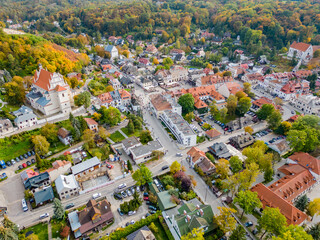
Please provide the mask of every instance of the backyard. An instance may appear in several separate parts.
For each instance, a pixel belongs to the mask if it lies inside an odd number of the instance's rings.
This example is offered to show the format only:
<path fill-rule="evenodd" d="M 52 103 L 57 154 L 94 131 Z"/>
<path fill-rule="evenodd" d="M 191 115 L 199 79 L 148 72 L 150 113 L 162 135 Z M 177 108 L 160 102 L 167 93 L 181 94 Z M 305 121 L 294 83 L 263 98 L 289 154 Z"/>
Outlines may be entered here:
<path fill-rule="evenodd" d="M 135 130 L 135 132 L 131 134 L 129 134 L 127 127 L 125 127 L 121 129 L 123 133 L 124 133 L 129 137 L 136 136 L 134 137 L 139 137 L 140 136 L 140 132 L 142 131 L 138 130 Z"/>
<path fill-rule="evenodd" d="M 66 225 L 66 221 L 65 220 L 59 221 L 55 219 L 52 219 L 51 222 L 52 238 L 56 238 L 60 237 L 60 232 L 62 228 Z"/>
<path fill-rule="evenodd" d="M 33 226 L 25 229 L 20 232 L 21 235 L 24 236 L 25 236 L 25 234 L 31 231 L 36 235 L 37 235 L 39 240 L 42 239 L 48 239 L 48 224 L 46 223 L 40 223 L 38 224 Z M 20 240 L 20 237 L 19 238 Z"/>
<path fill-rule="evenodd" d="M 110 135 L 110 139 L 114 142 L 119 142 L 125 139 L 125 137 L 118 131 L 115 132 Z"/>

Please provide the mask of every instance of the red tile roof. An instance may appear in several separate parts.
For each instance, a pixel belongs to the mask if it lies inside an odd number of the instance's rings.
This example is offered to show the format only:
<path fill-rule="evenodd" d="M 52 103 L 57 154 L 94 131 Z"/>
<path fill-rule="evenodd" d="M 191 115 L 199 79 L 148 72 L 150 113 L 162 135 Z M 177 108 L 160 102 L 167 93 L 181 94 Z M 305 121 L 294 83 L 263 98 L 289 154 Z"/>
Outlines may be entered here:
<path fill-rule="evenodd" d="M 204 152 L 195 147 L 192 147 L 187 153 L 187 155 L 191 156 L 192 160 L 194 163 L 198 161 L 201 157 L 206 158 L 207 158 Z"/>
<path fill-rule="evenodd" d="M 211 138 L 213 138 L 217 137 L 221 135 L 221 133 L 215 129 L 210 129 L 212 130 L 209 130 L 205 132 L 207 135 L 208 136 Z"/>
<path fill-rule="evenodd" d="M 196 99 L 195 100 L 194 107 L 198 109 L 204 108 L 209 106 L 208 105 L 200 99 L 198 98 Z"/>
<path fill-rule="evenodd" d="M 87 123 L 89 125 L 98 125 L 98 124 L 94 119 L 90 118 L 84 118 L 84 119 Z"/>
<path fill-rule="evenodd" d="M 301 42 L 297 43 L 295 40 L 291 45 L 290 47 L 304 52 L 310 47 L 310 44 L 303 43 Z"/>
<path fill-rule="evenodd" d="M 123 89 L 120 89 L 119 92 L 120 95 L 122 100 L 131 99 L 131 95 L 130 92 L 127 91 Z"/>
<path fill-rule="evenodd" d="M 34 76 L 33 83 L 34 84 L 39 87 L 45 90 L 49 91 L 50 82 L 49 82 L 53 74 L 53 73 L 50 72 L 46 70 L 42 69 L 38 70 L 40 71 L 36 71 Z M 37 73 L 39 73 L 39 78 L 37 78 Z"/>
<path fill-rule="evenodd" d="M 253 102 L 252 104 L 258 106 L 260 108 L 262 105 L 267 104 L 274 104 L 271 102 L 273 101 L 268 98 L 264 97 L 261 98 L 254 101 Z"/>
<path fill-rule="evenodd" d="M 57 92 L 63 91 L 67 90 L 67 89 L 59 85 L 57 85 L 55 89 Z"/>
<path fill-rule="evenodd" d="M 319 159 L 313 157 L 307 153 L 301 152 L 297 152 L 299 153 L 295 153 L 288 158 L 296 162 L 300 165 L 307 169 L 308 169 L 319 175 L 320 175 L 320 160 L 317 160 Z"/>

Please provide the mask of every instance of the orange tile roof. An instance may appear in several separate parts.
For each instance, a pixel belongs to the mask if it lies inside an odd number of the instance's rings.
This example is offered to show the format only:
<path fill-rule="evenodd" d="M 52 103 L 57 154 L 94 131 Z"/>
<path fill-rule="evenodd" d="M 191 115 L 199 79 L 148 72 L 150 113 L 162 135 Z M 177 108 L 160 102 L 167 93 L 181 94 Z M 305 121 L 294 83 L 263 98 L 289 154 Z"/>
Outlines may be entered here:
<path fill-rule="evenodd" d="M 201 84 L 204 85 L 214 84 L 218 83 L 229 82 L 233 81 L 233 79 L 230 75 L 229 77 L 227 76 L 222 77 L 216 74 L 214 75 L 203 76 L 201 79 Z"/>
<path fill-rule="evenodd" d="M 207 158 L 204 152 L 195 147 L 193 147 L 187 152 L 187 156 L 188 155 L 192 157 L 192 161 L 195 163 L 196 162 L 202 157 Z"/>
<path fill-rule="evenodd" d="M 301 42 L 297 43 L 295 40 L 290 46 L 292 48 L 305 52 L 310 46 L 310 44 L 303 43 Z"/>
<path fill-rule="evenodd" d="M 299 153 L 295 153 L 288 158 L 296 162 L 300 165 L 302 166 L 306 169 L 308 169 L 319 175 L 320 175 L 320 160 L 317 160 L 319 159 L 313 157 L 307 153 L 301 152 L 297 152 Z"/>
<path fill-rule="evenodd" d="M 90 118 L 84 118 L 84 119 L 87 123 L 89 125 L 98 125 L 98 124 L 94 119 Z"/>
<path fill-rule="evenodd" d="M 105 93 L 98 95 L 98 97 L 102 103 L 102 104 L 107 103 L 111 103 L 113 99 L 112 98 L 109 92 L 108 92 L 106 93 Z"/>
<path fill-rule="evenodd" d="M 59 85 L 57 85 L 55 89 L 57 92 L 63 91 L 67 90 L 67 89 Z"/>
<path fill-rule="evenodd" d="M 280 212 L 286 217 L 288 225 L 289 224 L 300 225 L 306 218 L 307 220 L 307 215 L 295 207 L 289 202 L 284 199 L 275 193 L 267 187 L 261 183 L 260 183 L 252 187 L 251 191 L 259 193 L 258 194 L 258 196 L 262 203 L 264 208 L 267 207 L 279 208 Z"/>
<path fill-rule="evenodd" d="M 208 105 L 200 99 L 198 98 L 195 99 L 194 107 L 198 109 L 204 108 L 209 106 Z"/>
<path fill-rule="evenodd" d="M 119 92 L 120 95 L 122 100 L 127 99 L 131 99 L 131 94 L 127 91 L 123 89 L 120 89 Z"/>
<path fill-rule="evenodd" d="M 158 111 L 171 110 L 172 108 L 171 104 L 162 96 L 164 95 L 158 94 L 156 95 L 151 96 L 151 100 L 150 100 L 155 109 Z"/>
<path fill-rule="evenodd" d="M 221 133 L 215 129 L 211 129 L 205 132 L 210 138 L 213 138 L 221 135 Z"/>
<path fill-rule="evenodd" d="M 34 84 L 39 87 L 45 90 L 49 91 L 50 82 L 49 82 L 53 74 L 53 73 L 50 72 L 41 68 L 40 70 L 35 72 L 34 76 L 33 83 Z M 37 78 L 37 73 L 39 73 L 39 78 Z"/>

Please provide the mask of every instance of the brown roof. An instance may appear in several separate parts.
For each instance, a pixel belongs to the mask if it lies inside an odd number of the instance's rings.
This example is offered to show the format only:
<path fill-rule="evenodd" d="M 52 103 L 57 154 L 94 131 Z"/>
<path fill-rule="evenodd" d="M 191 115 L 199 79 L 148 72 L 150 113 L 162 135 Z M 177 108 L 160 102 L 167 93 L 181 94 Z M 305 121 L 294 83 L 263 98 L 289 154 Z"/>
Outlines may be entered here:
<path fill-rule="evenodd" d="M 284 199 L 275 193 L 267 187 L 261 183 L 260 183 L 256 185 L 250 190 L 258 193 L 258 196 L 262 203 L 264 208 L 267 207 L 279 208 L 280 212 L 286 217 L 287 221 L 288 224 L 292 224 L 297 225 L 301 224 L 307 217 L 307 215 L 295 207 L 289 202 Z"/>
<path fill-rule="evenodd" d="M 55 89 L 57 92 L 63 91 L 67 90 L 67 89 L 59 85 L 57 85 Z"/>
<path fill-rule="evenodd" d="M 303 43 L 301 42 L 297 43 L 295 40 L 291 45 L 290 47 L 304 52 L 309 48 L 310 44 Z"/>
<path fill-rule="evenodd" d="M 320 160 L 317 160 L 319 159 L 313 157 L 307 153 L 301 152 L 297 152 L 299 153 L 295 153 L 288 158 L 296 162 L 300 165 L 302 166 L 306 169 L 311 170 L 315 173 L 319 175 L 320 175 Z"/>
<path fill-rule="evenodd" d="M 294 122 L 301 116 L 303 115 L 295 115 L 291 117 L 287 120 L 290 122 Z"/>
<path fill-rule="evenodd" d="M 268 98 L 264 97 L 261 98 L 254 101 L 253 101 L 252 105 L 253 104 L 259 107 L 260 107 L 265 104 L 274 104 L 271 102 L 273 101 Z"/>
<path fill-rule="evenodd" d="M 205 173 L 211 172 L 215 170 L 215 166 L 209 159 L 205 158 L 203 158 L 201 162 L 197 164 L 200 169 L 201 167 L 201 170 Z"/>
<path fill-rule="evenodd" d="M 172 108 L 171 104 L 169 103 L 163 95 L 159 94 L 151 96 L 151 100 L 150 100 L 155 109 L 158 111 L 171 110 Z"/>
<path fill-rule="evenodd" d="M 39 76 L 38 80 L 37 78 L 37 75 L 38 71 L 35 72 L 33 82 L 35 85 L 45 90 L 49 91 L 50 82 L 49 82 L 53 74 L 53 73 L 50 72 L 41 68 L 39 71 Z M 37 80 L 37 81 L 36 82 L 36 78 Z"/>
<path fill-rule="evenodd" d="M 204 108 L 209 106 L 200 99 L 198 97 L 195 101 L 194 106 L 195 108 L 199 109 Z"/>
<path fill-rule="evenodd" d="M 220 132 L 215 129 L 211 129 L 205 132 L 210 138 L 214 138 L 219 136 L 222 134 Z"/>
<path fill-rule="evenodd" d="M 89 125 L 98 125 L 98 124 L 94 119 L 90 118 L 84 118 L 84 119 L 87 123 Z"/>
<path fill-rule="evenodd" d="M 203 158 L 207 158 L 204 152 L 195 147 L 193 147 L 187 152 L 187 156 L 188 154 L 191 158 L 192 156 L 192 160 L 194 163 L 198 161 L 201 157 Z"/>
<path fill-rule="evenodd" d="M 58 131 L 58 136 L 62 137 L 63 138 L 67 138 L 65 137 L 69 136 L 70 132 L 64 128 L 60 128 Z"/>
<path fill-rule="evenodd" d="M 233 80 L 232 76 L 220 76 L 217 74 L 213 75 L 211 75 L 203 76 L 201 79 L 201 84 L 203 85 L 207 85 L 219 83 L 228 82 L 233 81 Z"/>

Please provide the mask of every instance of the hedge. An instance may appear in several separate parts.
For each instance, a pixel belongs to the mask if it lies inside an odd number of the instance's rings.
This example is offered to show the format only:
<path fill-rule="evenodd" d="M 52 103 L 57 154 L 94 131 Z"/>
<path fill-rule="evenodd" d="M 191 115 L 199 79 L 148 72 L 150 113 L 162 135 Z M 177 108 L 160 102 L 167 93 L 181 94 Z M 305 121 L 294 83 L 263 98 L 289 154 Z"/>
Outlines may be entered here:
<path fill-rule="evenodd" d="M 118 240 L 124 238 L 135 231 L 146 225 L 148 225 L 152 222 L 156 220 L 161 214 L 161 211 L 157 211 L 155 214 L 151 215 L 146 218 L 139 221 L 132 225 L 130 225 L 123 229 L 115 231 L 116 232 L 111 233 L 109 237 L 106 236 L 100 239 L 104 240 Z"/>
<path fill-rule="evenodd" d="M 161 216 L 159 216 L 159 219 L 160 223 L 164 229 L 166 234 L 168 238 L 168 240 L 174 240 L 174 238 L 171 233 L 166 223 L 165 222 L 164 218 Z"/>

